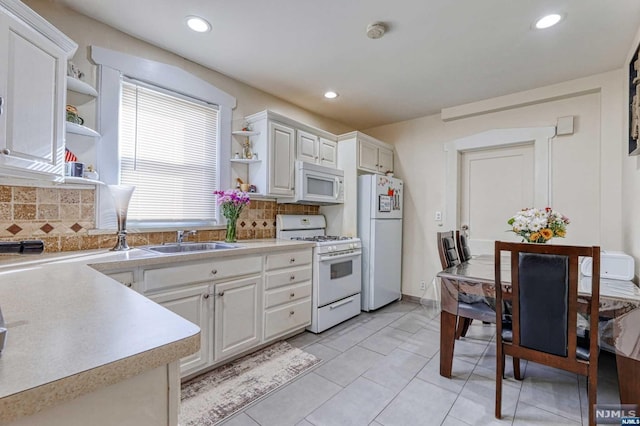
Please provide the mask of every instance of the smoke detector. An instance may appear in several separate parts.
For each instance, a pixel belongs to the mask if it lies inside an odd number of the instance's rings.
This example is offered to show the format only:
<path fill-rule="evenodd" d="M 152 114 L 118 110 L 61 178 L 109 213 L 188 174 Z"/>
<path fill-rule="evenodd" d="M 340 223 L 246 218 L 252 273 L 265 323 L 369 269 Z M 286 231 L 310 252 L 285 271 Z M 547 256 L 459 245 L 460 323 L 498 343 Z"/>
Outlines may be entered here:
<path fill-rule="evenodd" d="M 385 24 L 380 22 L 369 24 L 366 31 L 367 37 L 371 38 L 372 39 L 378 39 L 382 37 L 385 33 L 387 29 L 386 25 Z"/>

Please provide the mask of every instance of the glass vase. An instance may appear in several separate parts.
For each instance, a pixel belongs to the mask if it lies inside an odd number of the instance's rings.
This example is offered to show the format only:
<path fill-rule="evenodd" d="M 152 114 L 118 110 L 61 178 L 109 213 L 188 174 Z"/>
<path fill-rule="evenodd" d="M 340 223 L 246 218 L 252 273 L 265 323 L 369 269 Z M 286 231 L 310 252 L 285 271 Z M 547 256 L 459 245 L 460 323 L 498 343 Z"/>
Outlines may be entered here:
<path fill-rule="evenodd" d="M 130 185 L 108 185 L 109 190 L 113 198 L 116 212 L 118 230 L 117 231 L 117 241 L 115 246 L 110 250 L 115 251 L 125 251 L 130 249 L 126 240 L 126 225 L 128 206 L 135 187 Z"/>
<path fill-rule="evenodd" d="M 236 242 L 237 240 L 237 222 L 238 216 L 230 218 L 227 219 L 226 230 L 225 242 Z"/>

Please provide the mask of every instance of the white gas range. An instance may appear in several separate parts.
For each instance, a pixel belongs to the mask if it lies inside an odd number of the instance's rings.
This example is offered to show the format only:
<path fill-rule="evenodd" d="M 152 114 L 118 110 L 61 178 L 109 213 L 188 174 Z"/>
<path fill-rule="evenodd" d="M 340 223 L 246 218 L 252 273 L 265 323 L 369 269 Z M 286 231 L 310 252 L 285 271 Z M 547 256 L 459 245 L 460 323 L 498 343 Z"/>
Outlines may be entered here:
<path fill-rule="evenodd" d="M 312 323 L 307 329 L 312 332 L 319 333 L 359 314 L 361 309 L 361 243 L 359 238 L 332 236 L 325 236 L 326 221 L 324 215 L 276 215 L 276 238 L 315 241 L 316 245 L 313 252 L 312 313 Z"/>

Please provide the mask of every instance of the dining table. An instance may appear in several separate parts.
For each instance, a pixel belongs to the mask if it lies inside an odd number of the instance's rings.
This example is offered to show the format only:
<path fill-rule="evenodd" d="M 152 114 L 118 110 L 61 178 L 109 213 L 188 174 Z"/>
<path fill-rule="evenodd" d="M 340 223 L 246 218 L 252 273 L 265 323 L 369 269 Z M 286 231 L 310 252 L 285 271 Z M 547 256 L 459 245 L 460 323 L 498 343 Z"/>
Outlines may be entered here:
<path fill-rule="evenodd" d="M 615 280 L 600 278 L 599 322 L 600 348 L 615 353 L 621 404 L 640 404 L 640 287 L 631 281 Z M 479 255 L 436 274 L 440 282 L 441 298 L 440 351 L 440 376 L 451 378 L 457 319 L 458 300 L 467 300 L 471 298 L 475 301 L 482 301 L 495 308 L 495 276 L 493 255 Z M 586 313 L 591 300 L 591 277 L 581 275 L 578 292 L 579 311 Z M 503 291 L 510 292 L 510 262 L 508 258 L 501 261 Z"/>

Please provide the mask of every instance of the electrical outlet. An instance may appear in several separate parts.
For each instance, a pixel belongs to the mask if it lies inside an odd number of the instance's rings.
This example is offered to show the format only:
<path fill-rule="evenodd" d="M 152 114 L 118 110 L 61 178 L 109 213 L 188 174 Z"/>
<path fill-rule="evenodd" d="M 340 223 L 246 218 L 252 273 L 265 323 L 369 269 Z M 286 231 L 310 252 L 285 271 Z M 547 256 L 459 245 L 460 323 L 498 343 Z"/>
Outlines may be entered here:
<path fill-rule="evenodd" d="M 442 219 L 442 212 L 440 211 L 436 211 L 435 214 L 434 220 L 437 221 L 441 221 Z"/>
<path fill-rule="evenodd" d="M 422 290 L 426 290 L 426 286 L 425 281 L 421 281 L 420 285 L 420 289 Z"/>

